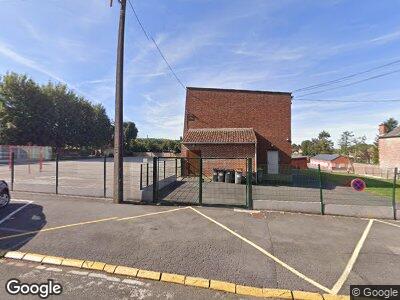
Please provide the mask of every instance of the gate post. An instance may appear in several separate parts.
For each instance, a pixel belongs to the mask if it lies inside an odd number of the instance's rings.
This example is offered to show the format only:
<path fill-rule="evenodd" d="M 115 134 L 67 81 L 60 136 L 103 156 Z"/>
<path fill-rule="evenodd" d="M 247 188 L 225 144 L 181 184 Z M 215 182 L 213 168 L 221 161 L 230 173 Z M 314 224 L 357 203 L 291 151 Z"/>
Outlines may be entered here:
<path fill-rule="evenodd" d="M 59 173 L 59 155 L 60 154 L 56 153 L 56 194 L 58 194 L 58 183 L 59 177 L 58 179 Z"/>
<path fill-rule="evenodd" d="M 394 220 L 397 220 L 397 213 L 396 196 L 397 178 L 398 172 L 398 168 L 396 167 L 394 171 L 393 187 L 392 196 L 392 202 L 393 212 Z"/>
<path fill-rule="evenodd" d="M 153 157 L 153 203 L 156 203 L 158 200 L 158 159 L 157 157 Z"/>
<path fill-rule="evenodd" d="M 318 170 L 319 182 L 320 198 L 321 210 L 321 214 L 324 215 L 325 213 L 325 205 L 323 201 L 323 193 L 322 176 L 321 171 L 320 164 L 318 164 Z"/>
<path fill-rule="evenodd" d="M 247 161 L 247 170 L 246 183 L 247 187 L 246 192 L 247 208 L 249 209 L 253 209 L 252 189 L 252 158 L 248 158 Z"/>
<path fill-rule="evenodd" d="M 15 155 L 12 149 L 11 152 L 12 150 L 11 155 L 11 162 L 10 160 L 11 166 L 11 191 L 15 190 L 14 189 L 14 184 L 15 168 L 14 170 L 15 164 Z"/>
<path fill-rule="evenodd" d="M 107 159 L 106 155 L 104 155 L 103 168 L 103 197 L 106 198 L 106 157 Z"/>
<path fill-rule="evenodd" d="M 166 177 L 166 161 L 164 158 L 163 163 L 163 179 L 167 178 Z"/>
<path fill-rule="evenodd" d="M 199 204 L 202 205 L 202 187 L 203 181 L 202 177 L 203 169 L 203 161 L 201 160 L 203 160 L 200 156 L 199 161 L 200 159 L 199 164 Z"/>
<path fill-rule="evenodd" d="M 143 172 L 143 164 L 140 164 L 140 181 L 139 179 L 140 190 L 144 189 L 143 188 L 143 182 L 142 178 Z"/>

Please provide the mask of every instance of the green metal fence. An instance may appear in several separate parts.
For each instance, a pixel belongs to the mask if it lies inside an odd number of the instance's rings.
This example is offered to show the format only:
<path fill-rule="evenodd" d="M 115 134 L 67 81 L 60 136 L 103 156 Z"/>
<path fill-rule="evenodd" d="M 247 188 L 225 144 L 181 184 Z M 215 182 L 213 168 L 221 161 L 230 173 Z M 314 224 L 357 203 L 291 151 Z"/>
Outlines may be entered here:
<path fill-rule="evenodd" d="M 124 158 L 124 200 L 176 203 L 183 203 L 203 205 L 223 205 L 262 209 L 264 204 L 274 210 L 286 210 L 287 206 L 292 211 L 304 211 L 310 207 L 317 213 L 342 214 L 351 209 L 356 212 L 379 211 L 384 215 L 394 219 L 398 218 L 400 195 L 399 170 L 395 169 L 389 179 L 345 173 L 331 172 L 319 169 L 295 169 L 289 166 L 280 166 L 279 174 L 269 174 L 267 166 L 262 166 L 256 169 L 251 158 L 195 158 L 172 157 L 137 158 Z M 0 178 L 9 181 L 12 191 L 25 191 L 97 197 L 113 197 L 113 173 L 114 165 L 112 157 L 74 157 L 56 156 L 53 160 L 17 162 L 11 157 L 10 164 L 0 164 Z M 364 192 L 355 191 L 350 185 L 353 178 L 360 178 L 367 184 Z"/>
<path fill-rule="evenodd" d="M 193 158 L 181 157 L 159 157 L 154 159 L 153 180 L 157 183 L 153 185 L 153 202 L 166 202 L 171 203 L 224 206 L 252 207 L 251 195 L 252 187 L 252 158 L 205 158 L 197 157 Z M 164 165 L 170 165 L 174 166 L 175 173 L 169 172 L 164 177 Z"/>
<path fill-rule="evenodd" d="M 398 201 L 400 203 L 400 197 L 398 191 L 400 186 L 398 180 L 398 169 L 392 170 L 391 179 L 386 179 L 375 177 L 361 176 L 344 172 L 335 172 L 323 170 L 318 166 L 318 169 L 303 169 L 305 170 L 294 169 L 289 166 L 281 166 L 278 174 L 268 174 L 266 166 L 262 166 L 258 171 L 258 184 L 253 187 L 253 198 L 258 204 L 263 203 L 265 207 L 279 207 L 285 210 L 285 207 L 290 207 L 292 211 L 304 211 L 305 210 L 325 214 L 328 209 L 330 214 L 341 214 L 348 215 L 351 210 L 353 215 L 358 216 L 378 215 L 386 218 L 393 214 L 393 219 L 397 218 Z M 365 182 L 366 188 L 362 191 L 357 191 L 351 186 L 352 180 L 357 178 L 361 179 Z"/>

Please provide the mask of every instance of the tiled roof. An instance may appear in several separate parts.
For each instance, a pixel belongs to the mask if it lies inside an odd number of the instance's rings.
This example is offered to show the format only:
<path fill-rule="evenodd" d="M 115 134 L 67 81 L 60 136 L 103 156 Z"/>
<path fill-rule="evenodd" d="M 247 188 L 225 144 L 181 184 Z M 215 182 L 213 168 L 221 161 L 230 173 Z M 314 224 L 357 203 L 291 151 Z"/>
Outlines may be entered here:
<path fill-rule="evenodd" d="M 249 143 L 256 143 L 257 139 L 254 130 L 251 128 L 206 128 L 202 129 L 189 129 L 186 133 L 183 139 L 183 143 L 192 144 L 227 144 L 236 143 L 240 144 Z"/>
<path fill-rule="evenodd" d="M 328 161 L 332 161 L 336 159 L 342 155 L 336 154 L 318 154 L 320 155 L 315 155 L 317 156 L 312 157 L 312 159 L 319 160 Z"/>
<path fill-rule="evenodd" d="M 398 127 L 384 135 L 379 138 L 397 137 L 400 137 L 400 126 Z"/>

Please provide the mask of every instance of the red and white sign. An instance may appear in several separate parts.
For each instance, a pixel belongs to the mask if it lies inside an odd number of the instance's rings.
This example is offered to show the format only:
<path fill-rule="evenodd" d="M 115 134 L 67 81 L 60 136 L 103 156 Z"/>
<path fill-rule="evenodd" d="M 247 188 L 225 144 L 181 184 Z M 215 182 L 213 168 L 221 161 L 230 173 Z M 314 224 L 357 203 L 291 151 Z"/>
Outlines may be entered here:
<path fill-rule="evenodd" d="M 366 188 L 366 184 L 362 179 L 356 178 L 351 181 L 351 187 L 357 191 L 362 191 Z"/>

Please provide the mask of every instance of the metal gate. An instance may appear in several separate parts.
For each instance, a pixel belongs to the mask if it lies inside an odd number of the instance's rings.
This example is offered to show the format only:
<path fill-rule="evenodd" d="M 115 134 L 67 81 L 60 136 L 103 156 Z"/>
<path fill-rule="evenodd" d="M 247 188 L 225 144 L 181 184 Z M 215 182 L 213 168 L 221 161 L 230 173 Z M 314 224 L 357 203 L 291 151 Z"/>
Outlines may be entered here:
<path fill-rule="evenodd" d="M 192 157 L 155 157 L 153 160 L 153 185 L 153 202 L 163 203 L 184 204 L 189 204 L 216 206 L 227 206 L 252 207 L 251 195 L 252 187 L 252 158 L 214 158 Z"/>

